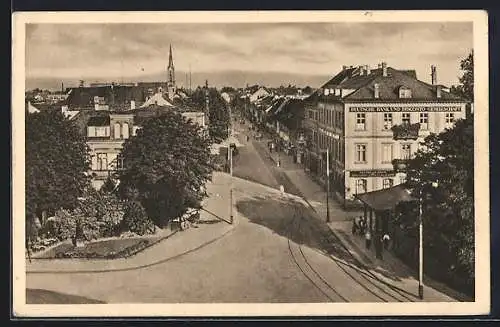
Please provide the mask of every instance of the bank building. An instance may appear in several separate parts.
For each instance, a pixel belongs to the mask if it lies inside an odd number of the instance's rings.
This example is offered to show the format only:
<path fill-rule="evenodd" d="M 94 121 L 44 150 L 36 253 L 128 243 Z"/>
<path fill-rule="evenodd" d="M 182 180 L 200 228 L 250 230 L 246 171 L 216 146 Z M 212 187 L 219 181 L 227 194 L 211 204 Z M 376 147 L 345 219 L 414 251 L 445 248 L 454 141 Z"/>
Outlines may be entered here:
<path fill-rule="evenodd" d="M 418 80 L 414 70 L 400 70 L 389 67 L 383 62 L 373 69 L 366 65 L 345 67 L 304 102 L 306 114 L 304 124 L 307 142 L 306 157 L 306 169 L 316 176 L 320 183 L 326 184 L 326 154 L 328 148 L 330 168 L 330 184 L 334 194 L 346 203 L 354 200 L 354 195 L 391 187 L 405 182 L 405 174 L 403 168 L 406 160 L 412 158 L 419 147 L 420 142 L 431 133 L 438 133 L 453 126 L 457 119 L 465 118 L 467 101 L 449 92 L 448 88 L 437 83 L 437 67 L 431 66 L 431 84 Z"/>

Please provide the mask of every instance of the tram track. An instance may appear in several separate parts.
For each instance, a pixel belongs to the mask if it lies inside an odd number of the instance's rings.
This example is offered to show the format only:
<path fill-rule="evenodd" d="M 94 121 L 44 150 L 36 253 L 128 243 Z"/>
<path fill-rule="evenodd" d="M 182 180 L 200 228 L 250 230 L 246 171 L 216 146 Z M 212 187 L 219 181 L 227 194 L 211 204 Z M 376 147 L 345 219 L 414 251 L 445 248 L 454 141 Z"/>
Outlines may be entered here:
<path fill-rule="evenodd" d="M 358 285 L 379 300 L 385 302 L 414 302 L 418 300 L 415 295 L 388 282 L 375 275 L 370 269 L 353 254 L 333 231 L 327 226 L 327 231 L 321 230 L 314 225 L 316 224 L 309 223 L 310 228 L 313 228 L 315 233 L 320 236 L 320 240 L 323 249 L 328 249 L 326 251 L 311 249 L 333 261 L 340 270 Z M 339 302 L 350 302 L 345 296 L 339 293 L 337 289 L 326 280 L 309 262 L 300 244 L 293 245 L 291 239 L 291 229 L 295 224 L 299 230 L 301 222 L 305 219 L 294 206 L 294 216 L 289 225 L 288 248 L 294 262 L 305 276 L 310 280 L 313 285 L 321 291 L 330 301 Z M 285 186 L 289 193 L 302 199 L 317 216 L 317 212 L 303 194 L 288 178 L 284 172 L 278 170 L 274 167 L 272 168 L 265 166 L 279 183 Z M 268 164 L 274 166 L 270 157 L 266 156 L 266 152 L 259 143 L 255 149 L 259 157 Z M 352 263 L 347 262 L 335 257 L 332 253 L 340 251 L 346 253 Z M 340 245 L 340 249 L 334 247 Z M 322 220 L 315 217 L 319 222 Z"/>

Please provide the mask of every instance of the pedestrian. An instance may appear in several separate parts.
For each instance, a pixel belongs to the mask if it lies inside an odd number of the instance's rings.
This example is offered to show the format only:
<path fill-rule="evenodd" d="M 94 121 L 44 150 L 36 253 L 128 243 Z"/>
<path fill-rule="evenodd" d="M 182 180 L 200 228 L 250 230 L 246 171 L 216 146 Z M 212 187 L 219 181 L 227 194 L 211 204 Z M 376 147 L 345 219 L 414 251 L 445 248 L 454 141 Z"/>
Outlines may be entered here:
<path fill-rule="evenodd" d="M 366 228 L 366 223 L 365 219 L 361 216 L 359 217 L 360 231 L 360 232 L 362 236 L 365 232 Z"/>
<path fill-rule="evenodd" d="M 352 235 L 356 235 L 358 232 L 359 227 L 358 226 L 357 222 L 357 218 L 356 216 L 353 220 L 352 231 Z"/>
<path fill-rule="evenodd" d="M 390 237 L 386 232 L 383 236 L 382 240 L 384 247 L 385 250 L 388 250 L 390 241 Z"/>
<path fill-rule="evenodd" d="M 367 230 L 365 234 L 365 244 L 367 249 L 370 249 L 371 243 L 371 234 L 369 230 Z"/>
<path fill-rule="evenodd" d="M 246 139 L 247 143 L 249 140 L 249 136 L 247 134 Z"/>

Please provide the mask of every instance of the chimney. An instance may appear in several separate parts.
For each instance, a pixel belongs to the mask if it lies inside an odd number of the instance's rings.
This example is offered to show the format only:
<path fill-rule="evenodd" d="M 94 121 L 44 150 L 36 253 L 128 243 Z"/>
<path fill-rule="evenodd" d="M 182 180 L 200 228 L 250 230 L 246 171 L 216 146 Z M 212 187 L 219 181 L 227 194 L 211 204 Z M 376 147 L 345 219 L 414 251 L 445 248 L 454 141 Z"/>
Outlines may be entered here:
<path fill-rule="evenodd" d="M 362 76 L 364 75 L 364 66 L 362 65 L 360 66 L 359 67 L 359 75 Z"/>
<path fill-rule="evenodd" d="M 130 108 L 131 110 L 136 109 L 136 105 L 134 100 L 131 100 L 130 103 Z"/>
<path fill-rule="evenodd" d="M 343 65 L 342 68 L 343 71 L 347 70 L 348 66 L 347 65 Z"/>
<path fill-rule="evenodd" d="M 441 85 L 436 85 L 436 96 L 437 98 L 441 98 Z"/>
<path fill-rule="evenodd" d="M 382 75 L 383 77 L 387 77 L 387 64 L 386 62 L 382 62 L 381 64 L 382 70 Z"/>
<path fill-rule="evenodd" d="M 431 66 L 431 83 L 432 85 L 436 85 L 437 83 L 437 77 L 436 66 L 432 65 Z"/>
<path fill-rule="evenodd" d="M 370 66 L 369 65 L 365 65 L 365 67 L 366 75 L 370 75 L 371 71 Z"/>
<path fill-rule="evenodd" d="M 61 93 L 64 93 L 64 84 L 65 83 L 61 82 Z"/>
<path fill-rule="evenodd" d="M 374 98 L 379 98 L 379 85 L 380 84 L 376 83 L 374 85 Z"/>

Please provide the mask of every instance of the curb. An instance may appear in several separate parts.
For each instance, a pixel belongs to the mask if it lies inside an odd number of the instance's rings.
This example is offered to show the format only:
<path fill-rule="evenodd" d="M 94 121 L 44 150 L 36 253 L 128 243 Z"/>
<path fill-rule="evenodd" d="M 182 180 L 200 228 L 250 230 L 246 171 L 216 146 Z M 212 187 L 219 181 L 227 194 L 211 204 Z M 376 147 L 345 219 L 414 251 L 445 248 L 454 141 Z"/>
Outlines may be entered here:
<path fill-rule="evenodd" d="M 161 259 L 151 263 L 122 268 L 102 269 L 92 269 L 72 270 L 64 271 L 56 270 L 30 271 L 26 270 L 26 274 L 65 274 L 88 273 L 95 273 L 116 272 L 136 270 L 142 269 L 150 267 L 164 263 L 168 261 L 176 259 L 185 255 L 196 251 L 217 241 L 221 239 L 233 231 L 236 224 L 233 224 L 231 228 L 229 228 L 221 234 L 195 247 L 169 257 Z M 123 260 L 127 260 L 126 258 Z"/>

